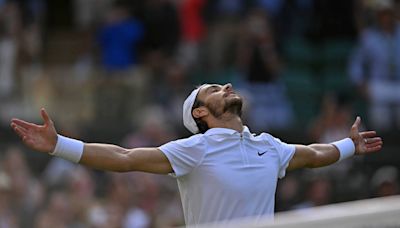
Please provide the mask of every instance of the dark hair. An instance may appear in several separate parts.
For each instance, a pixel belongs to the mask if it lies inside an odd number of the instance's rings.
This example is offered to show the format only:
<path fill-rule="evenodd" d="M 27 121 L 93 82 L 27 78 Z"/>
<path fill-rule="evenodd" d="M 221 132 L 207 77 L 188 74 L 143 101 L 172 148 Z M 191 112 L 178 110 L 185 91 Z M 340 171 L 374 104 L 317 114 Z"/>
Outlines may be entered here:
<path fill-rule="evenodd" d="M 204 134 L 209 128 L 206 122 L 198 118 L 193 117 L 199 130 L 199 132 Z M 197 96 L 191 110 L 192 114 L 194 109 L 206 105 L 202 101 L 197 99 Z"/>

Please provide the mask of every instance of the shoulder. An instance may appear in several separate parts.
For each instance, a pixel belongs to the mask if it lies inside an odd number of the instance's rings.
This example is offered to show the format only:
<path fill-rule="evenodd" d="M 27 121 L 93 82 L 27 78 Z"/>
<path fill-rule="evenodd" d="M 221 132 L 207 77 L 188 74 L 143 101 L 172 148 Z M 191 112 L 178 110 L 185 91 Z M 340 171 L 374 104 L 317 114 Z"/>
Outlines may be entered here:
<path fill-rule="evenodd" d="M 259 135 L 254 137 L 256 138 L 256 139 L 264 141 L 273 145 L 276 143 L 281 142 L 281 140 L 280 139 L 275 137 L 268 133 L 262 133 Z"/>
<path fill-rule="evenodd" d="M 187 138 L 179 139 L 172 141 L 166 144 L 175 144 L 179 145 L 183 147 L 194 147 L 203 145 L 205 141 L 204 136 L 203 134 L 198 134 L 191 136 Z"/>
<path fill-rule="evenodd" d="M 254 137 L 272 147 L 277 149 L 278 151 L 282 151 L 292 150 L 294 147 L 294 145 L 282 141 L 278 138 L 271 135 L 272 134 L 265 133 L 263 133 L 258 136 L 256 136 Z"/>

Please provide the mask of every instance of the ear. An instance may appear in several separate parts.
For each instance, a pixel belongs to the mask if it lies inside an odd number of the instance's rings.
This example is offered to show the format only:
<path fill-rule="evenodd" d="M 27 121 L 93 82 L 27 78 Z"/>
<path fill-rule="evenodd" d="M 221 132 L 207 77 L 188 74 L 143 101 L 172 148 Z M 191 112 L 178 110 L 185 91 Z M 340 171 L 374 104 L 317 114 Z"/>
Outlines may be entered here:
<path fill-rule="evenodd" d="M 192 113 L 193 117 L 196 118 L 201 118 L 208 115 L 209 113 L 208 109 L 206 107 L 202 106 L 201 107 L 195 108 Z"/>

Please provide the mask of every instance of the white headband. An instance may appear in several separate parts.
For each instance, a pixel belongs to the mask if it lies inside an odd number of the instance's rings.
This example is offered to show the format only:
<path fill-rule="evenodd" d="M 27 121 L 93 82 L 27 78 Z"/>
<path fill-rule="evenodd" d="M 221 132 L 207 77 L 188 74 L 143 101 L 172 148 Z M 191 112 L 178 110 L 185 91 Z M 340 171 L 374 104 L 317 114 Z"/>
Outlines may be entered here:
<path fill-rule="evenodd" d="M 199 130 L 195 121 L 192 115 L 192 109 L 198 93 L 199 92 L 201 87 L 199 87 L 191 92 L 191 93 L 186 99 L 184 102 L 183 107 L 183 121 L 184 125 L 188 130 L 194 134 L 198 133 L 200 131 Z"/>

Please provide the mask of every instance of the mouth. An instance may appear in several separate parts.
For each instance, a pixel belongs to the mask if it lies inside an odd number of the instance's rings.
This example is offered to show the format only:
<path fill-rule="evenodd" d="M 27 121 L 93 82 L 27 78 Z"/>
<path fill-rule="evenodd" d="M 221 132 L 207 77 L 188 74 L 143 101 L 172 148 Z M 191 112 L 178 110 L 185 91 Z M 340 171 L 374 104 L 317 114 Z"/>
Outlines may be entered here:
<path fill-rule="evenodd" d="M 232 91 L 228 91 L 230 92 L 226 92 L 224 95 L 224 97 L 226 97 L 232 95 L 236 95 L 236 93 Z"/>

